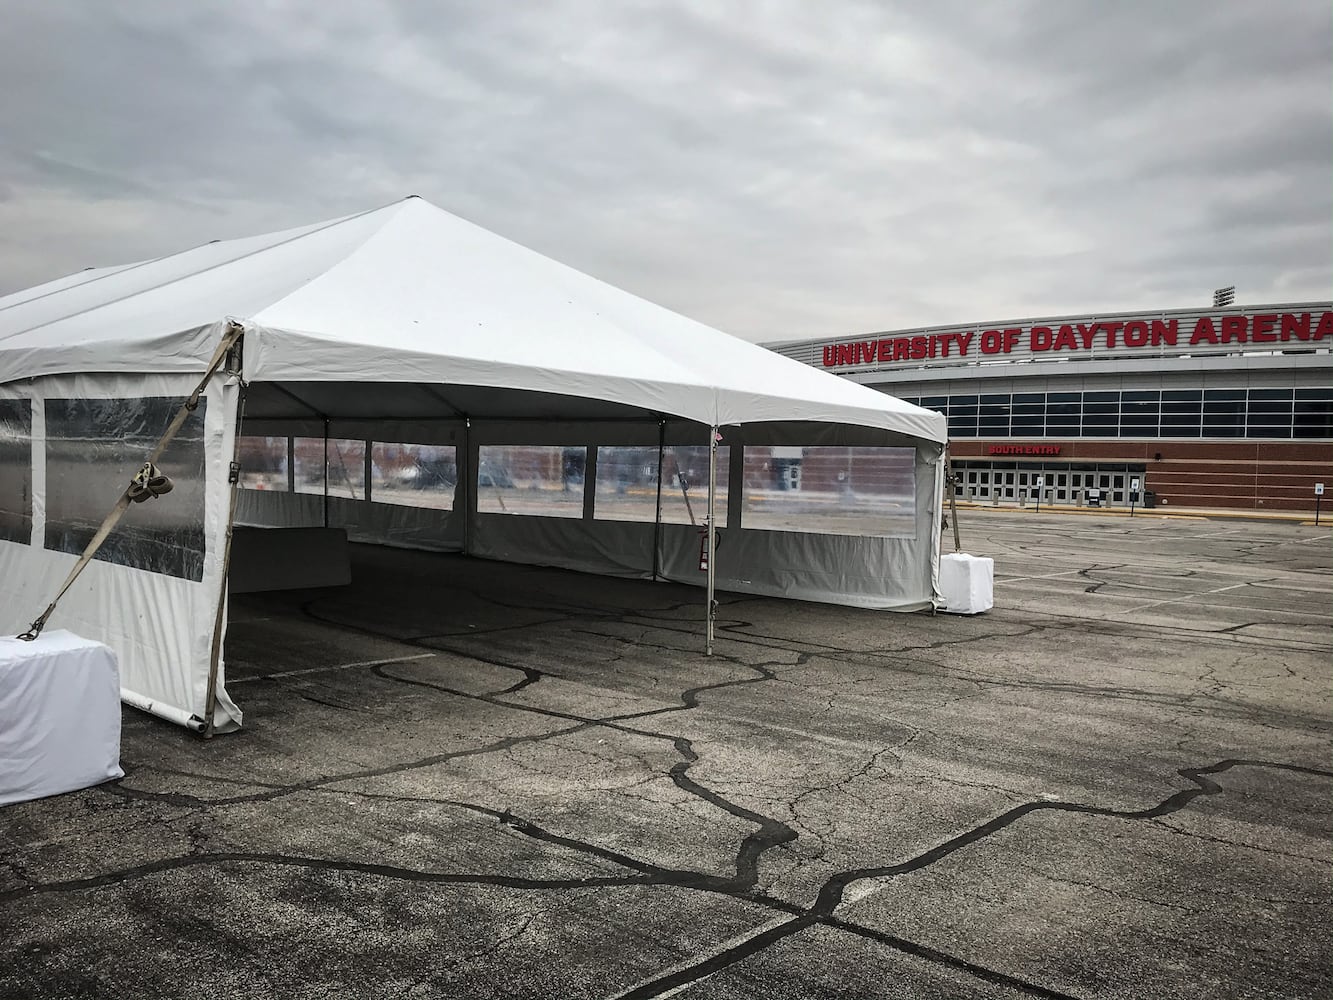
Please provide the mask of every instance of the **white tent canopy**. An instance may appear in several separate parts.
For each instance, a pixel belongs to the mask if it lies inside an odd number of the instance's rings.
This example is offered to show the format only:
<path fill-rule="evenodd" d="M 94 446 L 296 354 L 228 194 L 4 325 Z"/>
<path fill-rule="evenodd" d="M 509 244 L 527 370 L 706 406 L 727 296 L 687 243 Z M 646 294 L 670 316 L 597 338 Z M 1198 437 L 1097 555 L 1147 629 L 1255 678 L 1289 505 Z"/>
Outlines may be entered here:
<path fill-rule="evenodd" d="M 210 671 L 214 612 L 226 585 L 225 536 L 233 513 L 227 475 L 238 434 L 457 444 L 460 494 L 449 512 L 381 510 L 385 505 L 298 494 L 242 495 L 241 520 L 273 526 L 318 523 L 346 526 L 352 537 L 633 575 L 683 579 L 693 533 L 670 540 L 675 526 L 595 522 L 558 524 L 543 517 L 488 519 L 476 496 L 477 448 L 498 445 L 587 444 L 590 475 L 598 446 L 704 445 L 722 427 L 733 479 L 746 472 L 743 448 L 790 445 L 913 448 L 916 485 L 912 537 L 872 538 L 745 530 L 739 489 L 730 496 L 733 532 L 716 568 L 723 586 L 890 608 L 920 608 L 934 602 L 945 420 L 939 415 L 831 376 L 663 309 L 478 228 L 414 197 L 383 208 L 305 228 L 202 246 L 154 261 L 90 270 L 0 299 L 0 629 L 20 629 L 43 607 L 80 551 L 92 507 L 94 527 L 152 445 L 164 400 L 178 401 L 192 389 L 232 322 L 244 328 L 241 358 L 210 384 L 176 458 L 181 497 L 159 501 L 178 516 L 140 514 L 142 532 L 177 547 L 168 570 L 101 553 L 57 612 L 62 625 L 109 643 L 120 653 L 127 700 L 182 722 L 199 721 Z M 78 471 L 100 457 L 116 467 L 108 493 L 91 496 L 99 477 Z M 148 441 L 134 462 L 108 444 L 139 440 Z M 240 719 L 219 683 L 221 724 Z"/>
<path fill-rule="evenodd" d="M 381 209 L 314 226 L 248 239 L 211 243 L 173 256 L 129 266 L 94 270 L 0 299 L 0 384 L 42 375 L 88 372 L 199 373 L 216 343 L 215 323 L 227 317 L 244 318 L 248 330 L 244 374 L 246 381 L 348 381 L 455 383 L 589 396 L 717 425 L 797 419 L 889 429 L 942 443 L 947 437 L 941 416 L 825 374 L 680 316 L 481 229 L 414 197 Z"/>

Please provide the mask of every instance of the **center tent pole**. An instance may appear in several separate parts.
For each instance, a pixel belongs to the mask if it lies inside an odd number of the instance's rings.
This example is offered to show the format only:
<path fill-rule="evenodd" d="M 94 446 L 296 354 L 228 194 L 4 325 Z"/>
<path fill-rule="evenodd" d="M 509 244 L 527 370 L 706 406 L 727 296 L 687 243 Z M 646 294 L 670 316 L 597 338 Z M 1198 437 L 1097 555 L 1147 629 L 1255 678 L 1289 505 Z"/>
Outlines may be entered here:
<path fill-rule="evenodd" d="M 326 416 L 323 422 L 323 528 L 329 528 L 329 509 L 330 505 L 329 482 L 329 443 L 330 421 Z"/>
<path fill-rule="evenodd" d="M 663 470 L 665 447 L 665 434 L 666 422 L 663 418 L 659 423 L 659 442 L 657 464 L 656 501 L 654 528 L 654 540 L 652 572 L 652 577 L 655 582 L 661 575 L 661 564 L 663 541 L 662 514 Z"/>
<path fill-rule="evenodd" d="M 464 417 L 462 447 L 463 463 L 457 461 L 458 452 L 455 453 L 455 503 L 461 498 L 462 524 L 462 553 L 466 556 L 471 554 L 470 536 L 472 527 L 475 495 L 474 484 L 479 484 L 479 461 L 474 461 L 471 445 L 471 417 Z"/>
<path fill-rule="evenodd" d="M 707 581 L 706 616 L 706 655 L 710 657 L 713 653 L 716 612 L 715 590 L 716 504 L 718 427 L 714 425 L 710 430 L 709 453 L 709 482 L 706 525 Z"/>

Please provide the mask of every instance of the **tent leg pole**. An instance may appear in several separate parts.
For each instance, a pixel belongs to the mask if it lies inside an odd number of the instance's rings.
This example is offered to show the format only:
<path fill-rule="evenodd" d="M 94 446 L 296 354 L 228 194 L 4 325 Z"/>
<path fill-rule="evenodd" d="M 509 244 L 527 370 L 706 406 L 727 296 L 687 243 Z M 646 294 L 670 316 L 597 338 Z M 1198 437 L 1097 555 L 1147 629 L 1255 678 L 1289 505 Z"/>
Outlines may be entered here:
<path fill-rule="evenodd" d="M 717 451 L 718 429 L 715 424 L 710 430 L 709 453 L 709 474 L 708 515 L 706 521 L 707 587 L 706 610 L 706 656 L 713 655 L 715 632 L 716 606 L 715 593 L 715 559 L 716 537 L 715 522 L 716 510 Z"/>
<path fill-rule="evenodd" d="M 662 520 L 662 493 L 664 452 L 665 448 L 665 420 L 659 420 L 659 448 L 656 491 L 656 507 L 654 529 L 654 540 L 652 574 L 652 578 L 655 583 L 661 576 Z"/>
<path fill-rule="evenodd" d="M 329 528 L 329 495 L 328 472 L 329 468 L 328 453 L 330 421 L 326 417 L 323 422 L 324 426 L 323 441 L 323 528 Z"/>
<path fill-rule="evenodd" d="M 954 553 L 961 553 L 960 529 L 958 523 L 956 500 L 956 482 L 951 465 L 951 460 L 946 446 L 945 457 L 945 488 L 947 492 L 954 539 Z"/>
<path fill-rule="evenodd" d="M 228 477 L 228 508 L 224 539 L 220 588 L 213 630 L 203 723 L 201 734 L 206 740 L 214 736 L 214 721 L 217 698 L 217 683 L 221 660 L 223 627 L 227 604 L 230 559 L 232 547 L 234 521 L 239 485 L 239 454 L 246 399 L 245 385 L 240 386 L 232 456 Z"/>
<path fill-rule="evenodd" d="M 479 482 L 476 464 L 473 459 L 470 435 L 471 423 L 470 418 L 464 417 L 462 453 L 464 457 L 461 470 L 456 463 L 456 496 L 461 494 L 462 506 L 462 554 L 468 556 L 471 550 L 470 538 L 474 497 L 473 484 Z"/>

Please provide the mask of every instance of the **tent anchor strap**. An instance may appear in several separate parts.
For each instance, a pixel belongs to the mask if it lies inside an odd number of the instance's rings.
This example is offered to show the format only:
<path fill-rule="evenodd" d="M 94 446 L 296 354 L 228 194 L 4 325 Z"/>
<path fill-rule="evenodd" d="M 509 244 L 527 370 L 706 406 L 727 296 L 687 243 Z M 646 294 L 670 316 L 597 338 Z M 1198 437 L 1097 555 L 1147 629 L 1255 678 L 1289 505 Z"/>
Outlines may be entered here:
<path fill-rule="evenodd" d="M 23 641 L 34 641 L 40 636 L 48 620 L 60 601 L 92 559 L 133 502 L 142 502 L 169 492 L 172 486 L 168 478 L 157 473 L 156 464 L 190 415 L 197 409 L 200 398 L 210 381 L 245 332 L 240 324 L 232 321 L 212 357 L 200 382 L 175 415 L 140 471 L 131 481 L 88 544 L 52 601 L 31 625 L 28 631 L 16 636 Z"/>

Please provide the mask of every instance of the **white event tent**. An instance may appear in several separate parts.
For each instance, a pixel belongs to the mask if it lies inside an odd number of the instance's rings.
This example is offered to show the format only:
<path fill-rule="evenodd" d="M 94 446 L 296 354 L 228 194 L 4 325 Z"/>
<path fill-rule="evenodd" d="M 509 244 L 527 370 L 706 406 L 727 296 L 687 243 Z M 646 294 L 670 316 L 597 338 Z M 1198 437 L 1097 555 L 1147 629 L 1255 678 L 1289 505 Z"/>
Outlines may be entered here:
<path fill-rule="evenodd" d="M 239 338 L 158 464 L 177 484 L 169 495 L 132 507 L 62 602 L 52 621 L 116 649 L 124 701 L 200 731 L 227 731 L 242 718 L 225 690 L 225 607 L 231 525 L 341 527 L 354 540 L 708 586 L 709 642 L 713 588 L 895 610 L 936 607 L 946 425 L 942 416 L 801 364 L 668 311 L 519 246 L 413 197 L 363 214 L 269 235 L 208 244 L 156 260 L 86 271 L 0 299 L 0 628 L 13 635 L 41 612 L 228 336 Z M 410 468 L 390 483 L 389 457 L 448 454 L 447 496 L 422 506 L 400 488 Z M 887 518 L 855 510 L 853 482 L 862 466 L 900 477 Z M 809 484 L 820 462 L 837 455 L 840 489 L 799 491 L 793 467 L 804 453 Z M 276 454 L 271 481 L 247 477 L 244 444 Z M 312 487 L 295 472 L 316 441 L 323 480 Z M 354 489 L 342 489 L 330 471 L 334 452 L 344 470 L 352 454 Z M 688 520 L 664 514 L 664 493 L 689 508 Z M 719 540 L 702 528 L 716 493 Z M 802 496 L 786 522 L 769 513 Z M 540 464 L 554 448 L 556 473 Z M 806 515 L 827 526 L 803 531 Z"/>

